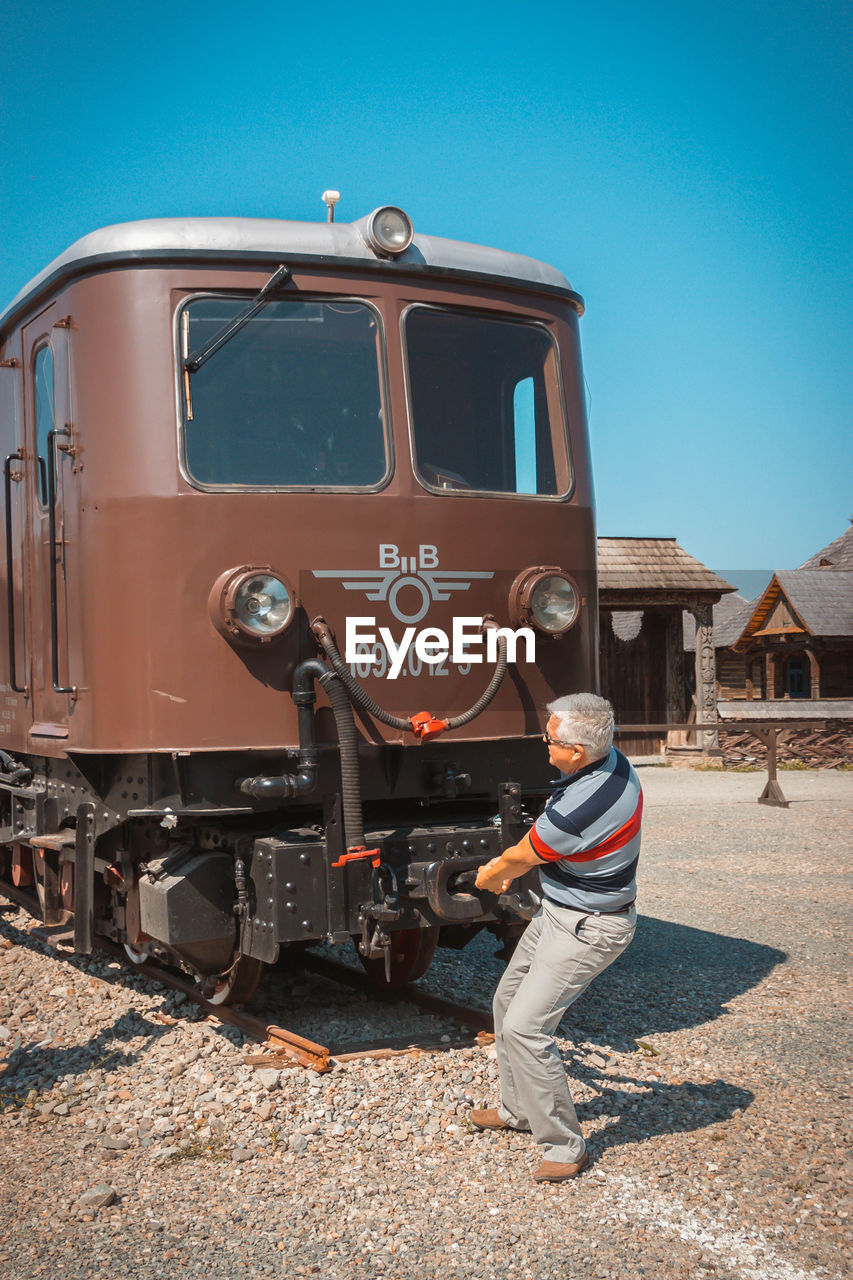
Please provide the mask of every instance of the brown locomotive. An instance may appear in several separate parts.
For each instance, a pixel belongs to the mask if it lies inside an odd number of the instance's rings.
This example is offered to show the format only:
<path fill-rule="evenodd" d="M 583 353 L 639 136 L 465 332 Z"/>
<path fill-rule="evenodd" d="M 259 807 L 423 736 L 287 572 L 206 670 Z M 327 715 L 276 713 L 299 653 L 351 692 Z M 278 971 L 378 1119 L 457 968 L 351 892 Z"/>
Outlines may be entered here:
<path fill-rule="evenodd" d="M 549 697 L 596 685 L 597 646 L 594 521 L 578 334 L 582 302 L 558 272 L 523 256 L 416 234 L 403 211 L 388 206 L 353 224 L 224 219 L 144 221 L 100 230 L 79 241 L 30 283 L 0 317 L 0 419 L 4 464 L 6 626 L 0 639 L 0 875 L 37 894 L 46 923 L 72 923 L 75 950 L 91 952 L 95 933 L 121 941 L 136 960 L 158 955 L 194 974 L 216 1001 L 243 1000 L 284 947 L 353 938 L 378 979 L 399 983 L 425 972 L 438 942 L 458 947 L 485 926 L 504 939 L 518 934 L 531 907 L 526 889 L 496 897 L 472 892 L 470 871 L 519 836 L 549 786 L 540 717 Z"/>

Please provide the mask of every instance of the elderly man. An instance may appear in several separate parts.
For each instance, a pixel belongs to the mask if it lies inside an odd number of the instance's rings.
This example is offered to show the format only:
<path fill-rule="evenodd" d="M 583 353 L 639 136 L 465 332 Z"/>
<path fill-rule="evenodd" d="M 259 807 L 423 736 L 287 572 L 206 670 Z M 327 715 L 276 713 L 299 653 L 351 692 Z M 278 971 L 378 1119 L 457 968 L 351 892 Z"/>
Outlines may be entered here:
<path fill-rule="evenodd" d="M 612 746 L 614 724 L 611 704 L 594 694 L 567 695 L 550 704 L 545 737 L 551 763 L 563 774 L 541 816 L 522 841 L 479 869 L 477 887 L 495 892 L 506 891 L 512 880 L 539 865 L 544 898 L 540 910 L 526 929 L 498 987 L 493 1004 L 501 1095 L 499 1107 L 471 1111 L 471 1120 L 478 1128 L 530 1130 L 544 1157 L 533 1176 L 537 1182 L 563 1182 L 583 1171 L 589 1159 L 553 1033 L 565 1012 L 595 978 L 627 948 L 636 930 L 635 874 L 640 844 L 642 793 L 637 776 L 627 759 Z"/>

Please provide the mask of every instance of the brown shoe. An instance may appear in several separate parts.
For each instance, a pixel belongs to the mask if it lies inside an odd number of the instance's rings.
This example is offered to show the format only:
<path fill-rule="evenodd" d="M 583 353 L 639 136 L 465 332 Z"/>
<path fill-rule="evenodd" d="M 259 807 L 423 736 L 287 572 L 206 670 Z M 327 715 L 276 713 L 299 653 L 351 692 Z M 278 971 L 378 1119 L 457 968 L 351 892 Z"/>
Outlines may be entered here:
<path fill-rule="evenodd" d="M 583 1171 L 589 1163 L 589 1156 L 586 1150 L 577 1163 L 566 1163 L 551 1161 L 543 1161 L 533 1174 L 533 1181 L 557 1183 L 567 1181 L 575 1177 Z"/>
<path fill-rule="evenodd" d="M 469 1119 L 474 1126 L 481 1130 L 502 1130 L 510 1127 L 501 1118 L 496 1107 L 486 1109 L 474 1109 L 469 1112 Z"/>

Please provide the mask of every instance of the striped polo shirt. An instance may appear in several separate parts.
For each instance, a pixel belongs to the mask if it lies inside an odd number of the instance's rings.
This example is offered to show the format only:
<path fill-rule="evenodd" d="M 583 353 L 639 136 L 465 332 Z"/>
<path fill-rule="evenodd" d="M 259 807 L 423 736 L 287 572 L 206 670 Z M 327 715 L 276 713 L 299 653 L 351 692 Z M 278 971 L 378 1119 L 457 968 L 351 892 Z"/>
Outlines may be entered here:
<path fill-rule="evenodd" d="M 626 757 L 614 747 L 606 757 L 559 781 L 544 811 L 530 831 L 531 844 L 544 863 L 540 871 L 544 895 L 556 903 L 581 909 L 612 911 L 631 902 L 636 896 L 635 873 L 639 855 L 643 797 L 638 777 Z"/>

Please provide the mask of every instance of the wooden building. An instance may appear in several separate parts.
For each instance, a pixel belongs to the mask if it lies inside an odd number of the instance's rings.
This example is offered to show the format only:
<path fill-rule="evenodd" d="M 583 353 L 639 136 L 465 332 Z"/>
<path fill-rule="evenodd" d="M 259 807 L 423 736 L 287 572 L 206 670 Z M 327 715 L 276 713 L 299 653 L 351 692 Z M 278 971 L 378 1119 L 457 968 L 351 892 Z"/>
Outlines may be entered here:
<path fill-rule="evenodd" d="M 687 553 L 673 538 L 598 538 L 601 681 L 602 692 L 613 703 L 618 724 L 678 723 L 694 717 L 702 723 L 716 722 L 716 674 L 712 607 L 725 595 L 736 589 Z M 659 754 L 664 750 L 667 734 L 618 739 L 621 749 L 636 755 Z M 682 613 L 686 609 L 695 620 L 700 641 L 692 662 L 685 662 Z M 717 750 L 716 733 L 705 733 L 701 745 L 708 752 Z M 691 716 L 691 689 L 695 691 L 695 715 Z"/>
<path fill-rule="evenodd" d="M 853 697 L 853 571 L 828 572 L 822 568 L 776 573 L 729 651 L 744 660 L 744 696 L 748 699 L 832 699 Z"/>
<path fill-rule="evenodd" d="M 853 521 L 843 535 L 810 558 L 797 570 L 777 572 L 761 596 L 749 603 L 736 596 L 721 600 L 713 609 L 718 702 L 809 700 L 813 702 L 853 699 Z M 694 650 L 692 619 L 685 614 L 685 652 Z"/>

